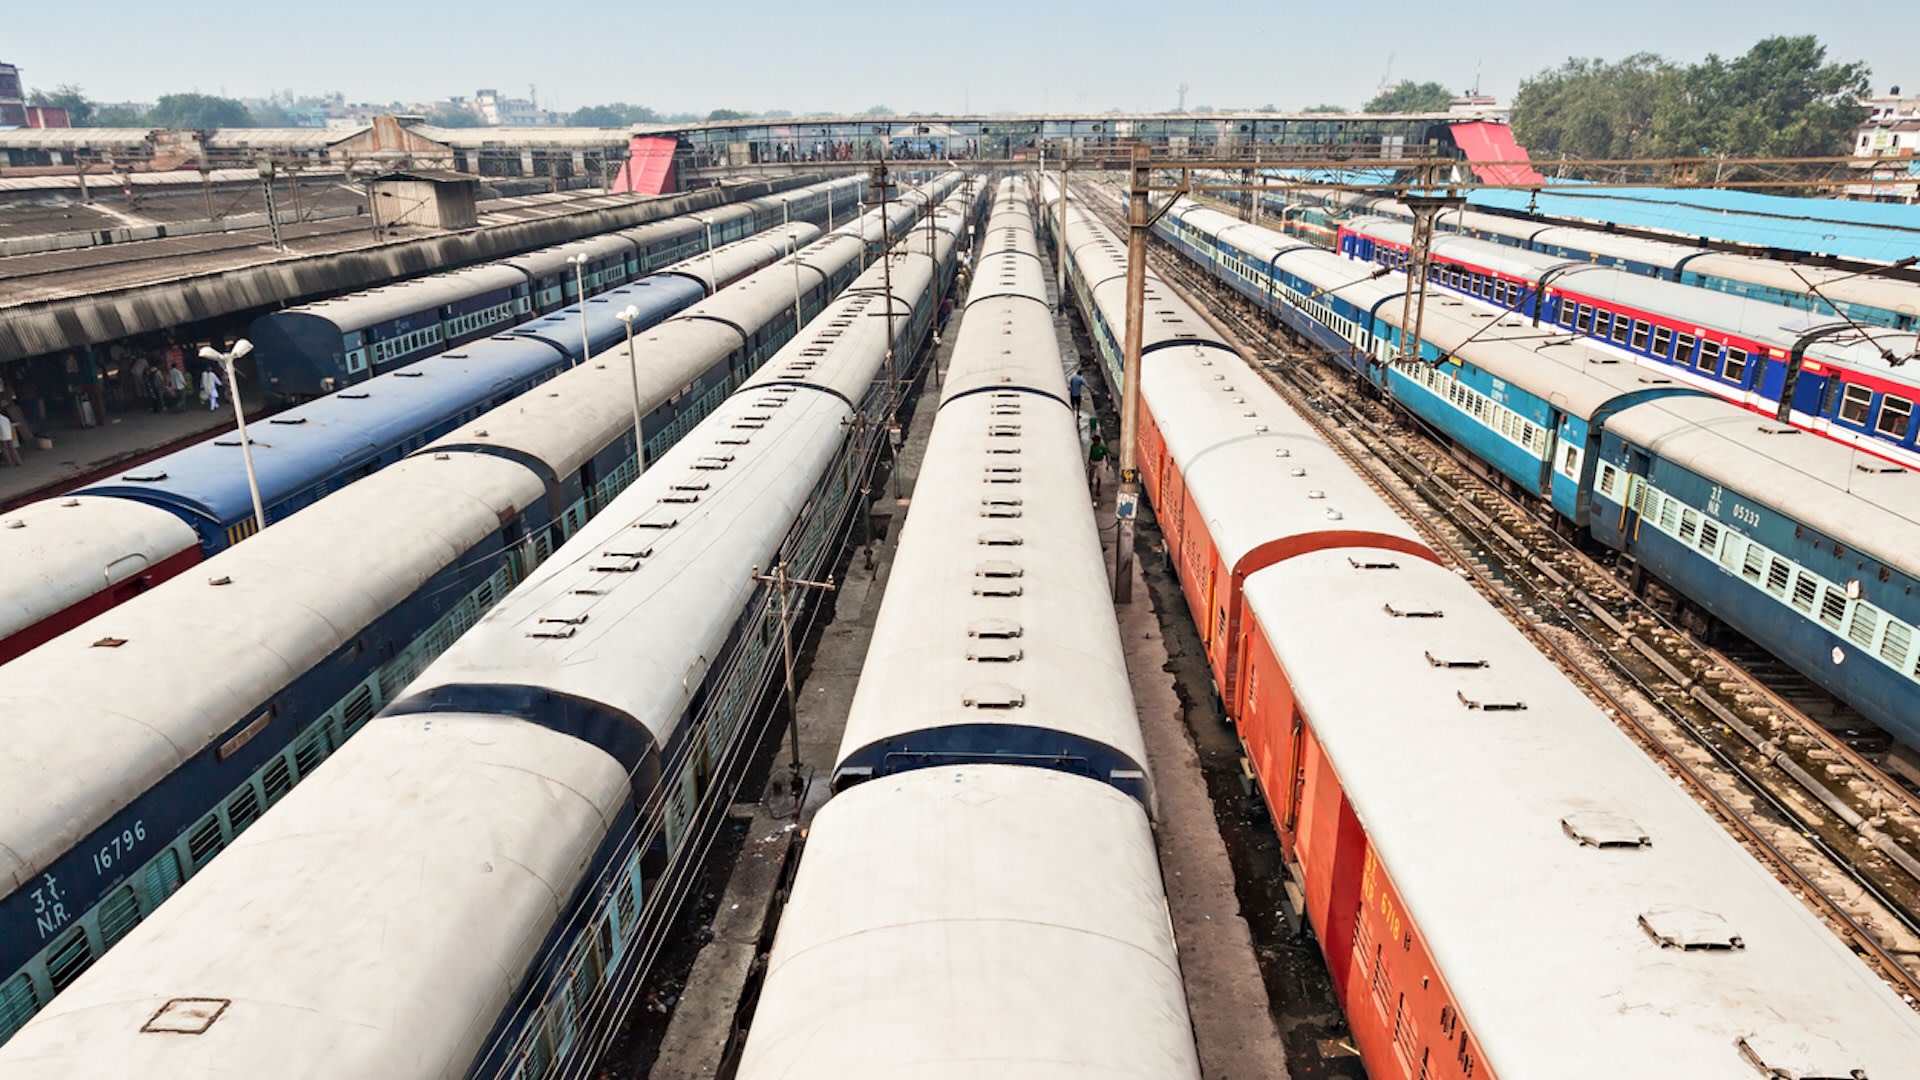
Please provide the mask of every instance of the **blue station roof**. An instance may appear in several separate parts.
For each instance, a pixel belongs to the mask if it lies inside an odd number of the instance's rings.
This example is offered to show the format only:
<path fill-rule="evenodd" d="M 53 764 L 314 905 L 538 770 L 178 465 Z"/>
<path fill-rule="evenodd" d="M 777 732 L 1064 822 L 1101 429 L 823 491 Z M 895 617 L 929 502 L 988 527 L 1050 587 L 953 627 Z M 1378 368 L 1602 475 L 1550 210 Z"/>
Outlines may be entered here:
<path fill-rule="evenodd" d="M 1596 189 L 1589 193 L 1573 194 L 1497 189 L 1469 191 L 1469 204 L 1486 209 L 1535 213 L 1555 218 L 1574 218 L 1670 232 L 1688 237 L 1705 237 L 1762 247 L 1888 263 L 1920 253 L 1920 206 L 1873 203 L 1704 189 Z"/>

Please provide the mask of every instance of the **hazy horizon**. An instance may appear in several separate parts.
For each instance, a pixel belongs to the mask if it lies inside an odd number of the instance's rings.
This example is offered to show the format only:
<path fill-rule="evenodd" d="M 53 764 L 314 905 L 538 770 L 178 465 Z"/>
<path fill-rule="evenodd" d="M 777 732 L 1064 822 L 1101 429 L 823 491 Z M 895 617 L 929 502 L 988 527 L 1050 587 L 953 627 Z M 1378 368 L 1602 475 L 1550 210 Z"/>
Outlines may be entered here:
<path fill-rule="evenodd" d="M 1740 55 L 1762 37 L 1814 33 L 1835 62 L 1866 61 L 1875 94 L 1900 83 L 1920 92 L 1911 39 L 1888 30 L 1910 24 L 1912 7 L 1876 0 L 1848 6 L 1845 18 L 1820 18 L 1810 4 L 1763 0 L 1727 7 L 1627 0 L 1575 17 L 1533 4 L 1495 0 L 1464 16 L 1436 18 L 1433 6 L 1392 2 L 1300 9 L 1238 2 L 1210 6 L 1204 20 L 1137 3 L 1020 5 L 990 0 L 965 8 L 909 10 L 869 2 L 808 7 L 755 0 L 698 11 L 682 5 L 585 5 L 589 10 L 530 9 L 497 3 L 420 0 L 399 10 L 360 0 L 338 0 L 325 14 L 212 0 L 184 10 L 106 0 L 89 8 L 85 34 L 73 31 L 73 14 L 39 4 L 14 15 L 0 60 L 18 65 L 32 90 L 75 83 L 94 101 L 153 101 L 164 93 L 195 91 L 234 97 L 343 94 L 349 102 L 428 101 L 490 88 L 520 98 L 535 86 L 540 106 L 561 111 L 622 100 L 667 112 L 707 112 L 716 108 L 850 114 L 881 104 L 903 113 L 1169 111 L 1187 83 L 1186 107 L 1301 109 L 1323 103 L 1358 109 L 1385 81 L 1441 82 L 1457 92 L 1473 85 L 1508 102 L 1522 80 L 1579 55 L 1612 60 L 1651 51 L 1681 62 Z"/>

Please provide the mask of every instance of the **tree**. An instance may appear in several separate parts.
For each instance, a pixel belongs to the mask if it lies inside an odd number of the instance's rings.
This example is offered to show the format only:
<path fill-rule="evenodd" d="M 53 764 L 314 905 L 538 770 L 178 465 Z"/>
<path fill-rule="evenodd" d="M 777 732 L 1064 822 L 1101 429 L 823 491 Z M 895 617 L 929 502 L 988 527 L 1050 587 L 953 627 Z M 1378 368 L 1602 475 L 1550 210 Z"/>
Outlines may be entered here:
<path fill-rule="evenodd" d="M 1307 114 L 1345 114 L 1349 111 L 1343 106 L 1328 104 L 1319 104 L 1307 108 L 1302 111 Z"/>
<path fill-rule="evenodd" d="M 483 125 L 482 119 L 471 110 L 460 108 L 440 108 L 428 116 L 427 123 L 433 126 L 443 128 L 476 128 Z"/>
<path fill-rule="evenodd" d="M 163 95 L 143 119 L 145 125 L 157 128 L 182 130 L 257 126 L 245 105 L 234 99 L 194 93 Z"/>
<path fill-rule="evenodd" d="M 1514 102 L 1512 124 L 1517 138 L 1536 154 L 1598 159 L 1712 156 L 1841 156 L 1849 151 L 1851 135 L 1863 115 L 1857 100 L 1868 92 L 1866 65 L 1827 63 L 1825 49 L 1813 36 L 1764 38 L 1744 55 L 1729 61 L 1711 54 L 1698 64 L 1681 67 L 1651 53 L 1636 54 L 1613 64 L 1579 58 L 1523 82 Z"/>
<path fill-rule="evenodd" d="M 574 111 L 566 121 L 571 126 L 594 127 L 623 127 L 643 123 L 661 123 L 660 115 L 649 107 L 617 102 L 607 105 L 587 106 Z"/>
<path fill-rule="evenodd" d="M 706 117 L 707 122 L 745 119 L 749 118 L 747 113 L 729 109 L 713 109 Z"/>
<path fill-rule="evenodd" d="M 35 106 L 62 108 L 66 110 L 69 124 L 74 127 L 93 127 L 96 108 L 93 102 L 84 96 L 81 87 L 71 84 L 62 84 L 50 93 L 37 90 L 30 94 L 28 103 Z"/>
<path fill-rule="evenodd" d="M 885 105 L 875 105 L 865 110 L 864 115 L 871 116 L 890 116 L 895 115 L 894 111 L 889 107 Z"/>
<path fill-rule="evenodd" d="M 1612 64 L 1596 59 L 1571 59 L 1561 67 L 1522 82 L 1514 100 L 1511 122 L 1516 138 L 1533 153 L 1597 159 L 1657 156 L 1656 144 L 1663 139 L 1660 129 L 1681 105 L 1685 72 L 1653 53 L 1639 53 Z"/>
<path fill-rule="evenodd" d="M 1415 83 L 1410 80 L 1402 80 L 1399 84 L 1377 95 L 1362 108 L 1364 113 L 1401 113 L 1442 112 L 1447 110 L 1454 94 L 1447 87 L 1437 82 Z"/>
<path fill-rule="evenodd" d="M 1687 71 L 1685 87 L 1690 110 L 1674 112 L 1662 152 L 1677 154 L 1704 153 L 1743 156 L 1839 156 L 1849 153 L 1852 132 L 1865 116 L 1858 101 L 1869 92 L 1869 71 L 1865 63 L 1828 64 L 1825 47 L 1812 35 L 1791 37 L 1777 36 L 1760 40 L 1745 55 L 1728 62 L 1713 54 Z"/>
<path fill-rule="evenodd" d="M 93 122 L 92 126 L 104 128 L 136 128 L 148 126 L 145 122 L 145 114 L 137 110 L 122 106 L 107 106 L 96 109 L 92 118 Z"/>

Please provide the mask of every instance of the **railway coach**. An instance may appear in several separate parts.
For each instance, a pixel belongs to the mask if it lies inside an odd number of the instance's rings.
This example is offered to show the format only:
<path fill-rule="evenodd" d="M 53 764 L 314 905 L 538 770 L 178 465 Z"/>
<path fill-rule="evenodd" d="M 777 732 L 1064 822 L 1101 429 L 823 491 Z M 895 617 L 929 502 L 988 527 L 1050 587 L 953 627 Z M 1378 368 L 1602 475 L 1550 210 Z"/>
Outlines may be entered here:
<path fill-rule="evenodd" d="M 1095 1075 L 1177 1080 L 1200 1075 L 1151 832 L 1147 765 L 1090 509 L 1076 415 L 1069 401 L 1025 180 L 1002 180 L 982 241 L 929 442 L 837 758 L 834 796 L 812 821 L 791 898 L 785 906 L 738 1073 L 745 1080 L 910 1075 Z"/>
<path fill-rule="evenodd" d="M 636 309 L 635 331 L 645 331 L 817 238 L 821 231 L 804 224 L 741 240 L 610 290 L 579 305 L 296 406 L 255 423 L 250 430 L 253 467 L 268 525 L 402 458 L 458 426 L 503 405 L 587 357 L 617 345 L 625 330 L 615 313 L 628 305 Z M 258 529 L 237 432 L 227 432 L 78 490 L 82 494 L 126 499 L 171 512 L 196 529 L 205 556 L 237 543 Z"/>
<path fill-rule="evenodd" d="M 1555 327 L 1572 337 L 1606 345 L 1632 360 L 1766 415 L 1780 414 L 1782 400 L 1792 402 L 1787 418 L 1796 425 L 1911 467 L 1920 465 L 1913 414 L 1920 387 L 1900 366 L 1920 353 L 1920 339 L 1912 333 L 1797 315 L 1772 304 L 1456 236 L 1440 236 L 1432 243 L 1431 280 L 1445 289 L 1482 299 L 1529 317 L 1537 327 Z M 1342 226 L 1340 250 L 1354 257 L 1404 269 L 1410 256 L 1411 226 L 1381 218 L 1362 218 Z"/>
<path fill-rule="evenodd" d="M 0 849 L 10 853 L 0 915 L 0 1037 L 12 1032 L 324 760 L 536 564 L 606 505 L 637 475 L 633 410 L 639 396 L 649 451 L 676 441 L 717 396 L 686 391 L 703 378 L 734 387 L 793 335 L 795 277 L 819 279 L 797 298 L 812 312 L 840 290 L 863 256 L 866 231 L 880 229 L 875 214 L 653 329 L 634 351 L 602 354 L 419 452 L 145 594 L 0 668 Z M 928 196 L 909 193 L 904 212 Z"/>
<path fill-rule="evenodd" d="M 1906 537 L 1920 509 L 1900 467 L 1706 395 L 1661 370 L 1633 366 L 1607 344 L 1542 335 L 1527 319 L 1466 297 L 1435 294 L 1428 304 L 1416 362 L 1399 362 L 1402 282 L 1327 253 L 1261 247 L 1291 242 L 1213 211 L 1192 208 L 1169 213 L 1185 249 L 1211 247 L 1210 271 L 1226 281 L 1257 279 L 1264 309 L 1291 325 L 1308 322 L 1345 343 L 1333 356 L 1468 454 L 1469 463 L 1513 491 L 1547 503 L 1565 529 L 1614 549 L 1667 584 L 1685 604 L 1751 638 L 1910 747 L 1920 735 L 1913 720 L 1920 697 L 1908 635 L 1920 621 L 1920 604 L 1906 586 L 1917 574 Z M 1704 431 L 1689 439 L 1664 422 L 1621 439 L 1609 433 L 1630 412 L 1639 417 L 1686 415 Z M 1344 297 L 1368 313 L 1364 322 L 1328 320 L 1315 298 Z M 1655 472 L 1663 478 L 1643 495 L 1659 513 L 1650 519 L 1623 503 Z M 1662 462 L 1663 447 L 1714 447 L 1708 458 Z"/>
<path fill-rule="evenodd" d="M 826 573 L 840 550 L 885 418 L 887 394 L 879 379 L 889 353 L 912 359 L 931 332 L 938 264 L 955 258 L 952 228 L 913 235 L 890 257 L 891 294 L 877 266 L 547 562 L 306 782 L 0 1050 L 0 1072 L 25 1077 L 128 1071 L 175 1075 L 211 1066 L 271 1075 L 291 1057 L 321 1075 L 401 1077 L 578 1075 L 593 1062 L 658 947 L 750 755 L 760 701 L 779 667 L 778 598 L 751 571 L 784 560 L 796 574 Z M 155 1024 L 199 1037 L 154 1040 Z"/>
<path fill-rule="evenodd" d="M 13 658 L 254 533 L 258 527 L 236 433 L 224 433 L 63 497 L 31 504 L 0 518 L 0 664 Z M 266 520 L 274 522 L 410 454 L 431 440 L 513 399 L 583 359 L 579 315 L 567 309 L 528 325 L 284 411 L 253 427 L 250 437 Z M 590 299 L 587 342 L 595 352 L 615 344 L 625 330 L 615 314 L 619 306 L 633 305 L 643 331 L 817 237 L 818 229 L 802 223 L 743 240 Z M 843 285 L 854 273 L 851 264 L 838 271 Z M 804 281 L 819 289 L 820 276 L 809 271 Z"/>
<path fill-rule="evenodd" d="M 476 267 L 470 267 L 285 309 L 255 319 L 248 336 L 257 348 L 262 390 L 272 397 L 298 399 L 317 396 L 495 334 L 523 321 L 582 301 L 582 282 L 588 297 L 713 248 L 780 224 L 848 221 L 861 195 L 861 178 L 840 178 L 797 190 L 666 219 Z M 578 271 L 567 260 L 575 256 L 587 257 Z"/>
<path fill-rule="evenodd" d="M 1437 229 L 1518 249 L 1698 287 L 1823 316 L 1842 316 L 1858 323 L 1900 330 L 1920 329 L 1920 282 L 1825 266 L 1819 256 L 1794 261 L 1713 249 L 1680 242 L 1624 235 L 1597 226 L 1559 224 L 1555 220 L 1465 209 L 1442 213 L 1435 220 Z M 1380 216 L 1407 223 L 1412 217 L 1398 201 L 1386 196 L 1328 192 L 1328 201 L 1348 208 L 1354 216 Z"/>
<path fill-rule="evenodd" d="M 1293 475 L 1296 446 L 1260 474 L 1269 498 L 1246 500 L 1253 482 L 1204 484 L 1216 458 L 1264 427 L 1312 441 L 1302 420 L 1231 349 L 1209 348 L 1205 365 L 1165 349 L 1143 355 L 1141 459 L 1151 461 L 1159 438 L 1192 506 L 1172 530 L 1196 528 L 1278 556 L 1225 586 L 1237 596 L 1224 605 L 1184 579 L 1203 567 L 1175 558 L 1196 625 L 1222 628 L 1208 654 L 1224 658 L 1223 707 L 1241 737 L 1369 1076 L 1413 1079 L 1612 1075 L 1857 1077 L 1899 1073 L 1920 1047 L 1920 1019 L 1453 570 L 1441 562 L 1358 475 L 1332 456 Z M 1074 254 L 1098 249 L 1073 234 L 1099 225 L 1070 215 L 1066 247 Z M 1149 310 L 1198 319 L 1170 296 Z M 1095 317 L 1117 323 L 1124 310 L 1111 304 Z M 1157 514 L 1173 500 L 1154 494 Z"/>

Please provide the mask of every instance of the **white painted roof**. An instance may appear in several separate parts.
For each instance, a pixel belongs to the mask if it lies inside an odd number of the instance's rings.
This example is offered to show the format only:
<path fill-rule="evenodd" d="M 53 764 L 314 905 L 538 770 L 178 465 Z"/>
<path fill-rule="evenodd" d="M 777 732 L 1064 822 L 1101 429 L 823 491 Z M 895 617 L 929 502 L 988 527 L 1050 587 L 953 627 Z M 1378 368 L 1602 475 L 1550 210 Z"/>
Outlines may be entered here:
<path fill-rule="evenodd" d="M 464 1076 L 631 791 L 624 769 L 586 742 L 520 721 L 437 713 L 372 720 L 310 781 L 296 788 L 0 1049 L 0 1071 L 13 1078 L 326 1076 L 437 1080 Z M 198 1026 L 177 998 L 213 1000 L 201 1008 L 221 1011 L 201 1035 L 142 1033 L 147 1024 Z"/>
<path fill-rule="evenodd" d="M 89 496 L 73 496 L 35 502 L 0 515 L 0 640 L 42 621 L 199 544 L 193 529 L 177 517 L 157 508 L 121 499 Z"/>
<path fill-rule="evenodd" d="M 1249 604 L 1292 679 L 1294 693 L 1413 923 L 1433 955 L 1492 1076 L 1535 1078 L 1679 1077 L 1748 1080 L 1757 1074 L 1735 1047 L 1740 1038 L 1819 1047 L 1816 1076 L 1906 1077 L 1920 1056 L 1920 1019 L 1454 571 L 1418 560 L 1399 558 L 1395 569 L 1355 569 L 1342 549 L 1287 560 L 1248 579 Z M 1666 909 L 1689 924 L 1720 919 L 1745 945 L 1734 951 L 1690 952 L 1657 945 L 1638 919 Z M 1598 849 L 1571 840 L 1561 819 L 1585 812 L 1625 816 L 1652 840 L 1646 848 Z M 1393 617 L 1386 608 L 1440 610 L 1440 618 Z M 1437 667 L 1427 655 L 1445 661 L 1486 660 L 1485 669 Z M 1525 710 L 1496 711 L 1485 706 L 1516 702 Z"/>
<path fill-rule="evenodd" d="M 0 886 L 10 892 L 318 662 L 501 527 L 501 521 L 544 496 L 538 480 L 522 466 L 492 457 L 462 455 L 446 460 L 415 456 L 362 480 L 0 668 Z M 108 638 L 124 640 L 117 648 L 94 645 Z"/>
<path fill-rule="evenodd" d="M 1077 420 L 1069 405 L 1054 318 L 1025 288 L 1046 292 L 1034 252 L 1030 218 L 996 213 L 983 238 L 971 292 L 995 295 L 969 303 L 961 320 L 933 429 L 840 748 L 839 762 L 873 743 L 929 729 L 966 724 L 1003 724 L 1079 736 L 1118 750 L 1144 770 L 1146 762 L 1092 512 Z M 981 702 L 1012 696 L 1022 703 L 1012 708 L 981 707 Z"/>
<path fill-rule="evenodd" d="M 620 711 L 643 724 L 664 747 L 757 584 L 751 572 L 772 568 L 786 535 L 843 445 L 852 408 L 840 396 L 802 388 L 753 389 L 774 379 L 834 387 L 857 402 L 883 365 L 887 320 L 862 314 L 884 309 L 876 292 L 851 293 L 830 305 L 795 339 L 555 553 L 406 689 L 402 698 L 450 685 L 537 685 Z M 909 287 L 922 258 L 895 269 L 895 291 Z M 853 287 L 874 286 L 882 275 L 876 263 Z M 630 389 L 613 397 L 631 416 Z M 612 654 L 622 658 L 618 664 L 592 662 Z M 548 636 L 555 625 L 569 628 L 566 636 Z"/>
<path fill-rule="evenodd" d="M 1422 544 L 1413 528 L 1385 505 L 1360 476 L 1265 381 L 1231 353 L 1219 350 L 1167 349 L 1146 355 L 1142 388 L 1149 409 L 1226 565 L 1231 567 L 1260 545 L 1329 530 L 1369 532 Z"/>
<path fill-rule="evenodd" d="M 818 814 L 775 942 L 738 1075 L 744 1080 L 1055 1080 L 1102 1077 L 1195 1080 L 1199 1069 L 1150 829 L 1139 804 L 1099 782 L 1046 770 L 1003 766 L 928 768 L 872 781 L 833 798 Z"/>

